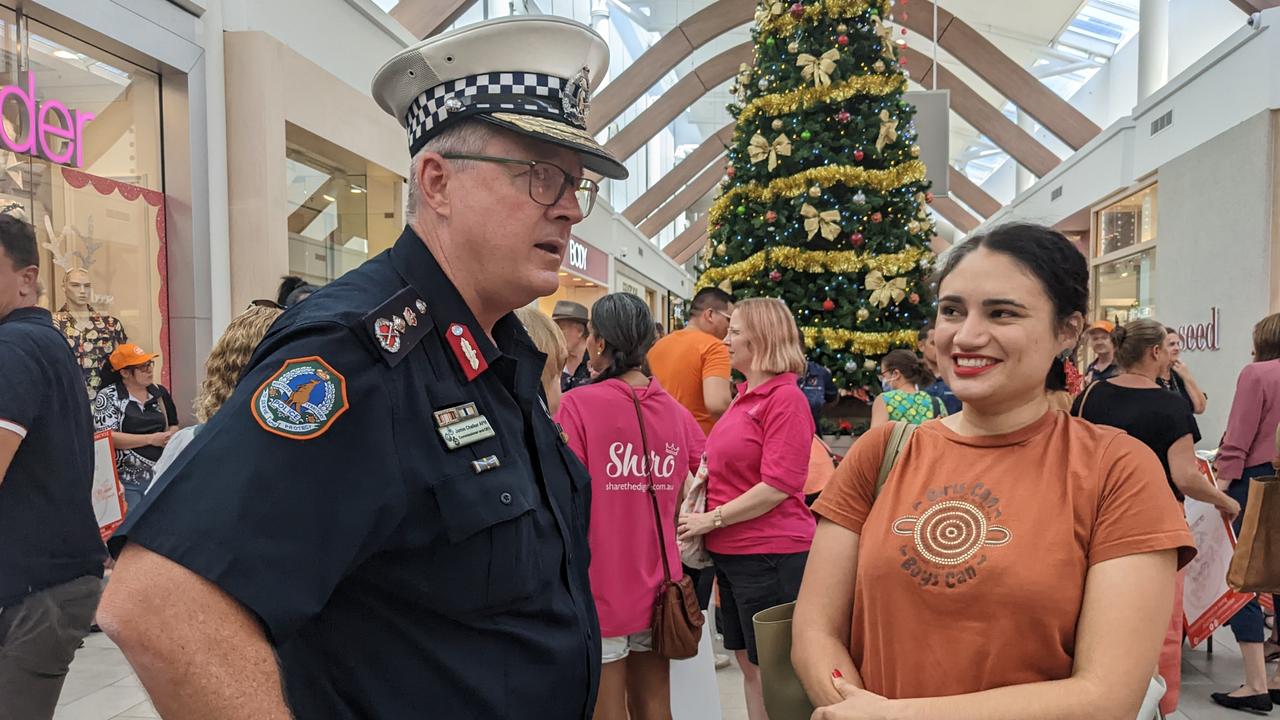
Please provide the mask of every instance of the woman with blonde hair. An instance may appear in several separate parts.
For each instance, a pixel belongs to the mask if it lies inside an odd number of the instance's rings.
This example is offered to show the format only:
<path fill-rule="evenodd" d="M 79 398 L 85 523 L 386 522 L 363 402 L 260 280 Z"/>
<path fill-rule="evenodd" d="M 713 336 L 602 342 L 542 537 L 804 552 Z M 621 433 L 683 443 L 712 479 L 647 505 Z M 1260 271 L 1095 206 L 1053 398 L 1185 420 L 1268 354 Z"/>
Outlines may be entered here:
<path fill-rule="evenodd" d="M 806 368 L 800 334 L 791 311 L 780 299 L 755 297 L 735 304 L 725 341 L 733 368 L 747 378 L 736 398 L 714 427 L 705 444 L 709 471 L 705 512 L 680 516 L 680 538 L 704 535 L 715 565 L 724 620 L 725 649 L 734 650 L 743 673 L 749 717 L 754 720 L 766 718 L 752 618 L 758 611 L 796 600 L 816 522 L 805 501 L 804 490 L 815 426 L 807 400 L 796 381 Z"/>
<path fill-rule="evenodd" d="M 562 331 L 549 317 L 534 307 L 526 306 L 516 310 L 515 314 L 525 328 L 537 349 L 546 355 L 547 359 L 541 374 L 541 382 L 545 393 L 548 412 L 554 416 L 559 406 L 561 397 L 560 375 L 568 357 L 567 343 Z"/>
<path fill-rule="evenodd" d="M 171 437 L 155 467 L 148 490 L 195 436 L 203 425 L 216 413 L 233 392 L 252 354 L 273 323 L 284 312 L 279 307 L 255 303 L 229 323 L 223 334 L 214 345 L 205 364 L 205 376 L 194 402 L 194 412 L 197 424 L 180 430 Z"/>

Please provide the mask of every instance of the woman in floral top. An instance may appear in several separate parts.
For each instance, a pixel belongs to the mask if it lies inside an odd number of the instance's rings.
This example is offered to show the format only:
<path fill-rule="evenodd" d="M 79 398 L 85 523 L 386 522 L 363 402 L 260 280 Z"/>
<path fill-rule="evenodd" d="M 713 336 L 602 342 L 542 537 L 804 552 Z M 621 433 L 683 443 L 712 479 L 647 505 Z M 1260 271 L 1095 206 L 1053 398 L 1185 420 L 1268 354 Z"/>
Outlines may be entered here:
<path fill-rule="evenodd" d="M 923 390 L 933 381 L 932 375 L 919 358 L 910 350 L 898 349 L 890 352 L 882 358 L 880 375 L 884 392 L 873 402 L 871 428 L 892 421 L 904 421 L 916 425 L 931 419 L 946 416 L 947 412 L 939 399 Z"/>
<path fill-rule="evenodd" d="M 167 389 L 154 383 L 154 354 L 146 352 L 136 344 L 127 343 L 116 347 L 104 365 L 105 383 L 94 398 L 92 410 L 96 430 L 111 430 L 118 477 L 123 486 L 127 507 L 133 507 L 140 501 L 153 476 L 153 469 L 170 437 L 177 431 L 178 420 L 175 406 Z"/>

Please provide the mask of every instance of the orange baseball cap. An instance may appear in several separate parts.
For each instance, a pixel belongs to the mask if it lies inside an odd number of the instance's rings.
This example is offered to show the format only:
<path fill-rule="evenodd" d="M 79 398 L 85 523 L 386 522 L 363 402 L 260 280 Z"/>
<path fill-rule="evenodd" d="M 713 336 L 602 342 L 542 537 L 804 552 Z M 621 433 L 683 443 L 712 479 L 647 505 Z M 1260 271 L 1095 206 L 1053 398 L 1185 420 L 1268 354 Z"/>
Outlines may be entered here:
<path fill-rule="evenodd" d="M 1101 330 L 1109 334 L 1113 333 L 1115 329 L 1114 323 L 1106 320 L 1098 320 L 1093 323 L 1087 328 L 1086 332 L 1094 330 Z"/>
<path fill-rule="evenodd" d="M 125 343 L 120 345 L 110 354 L 109 359 L 112 368 L 117 371 L 130 367 L 144 364 L 158 357 L 158 353 L 147 353 L 138 345 L 131 343 Z"/>

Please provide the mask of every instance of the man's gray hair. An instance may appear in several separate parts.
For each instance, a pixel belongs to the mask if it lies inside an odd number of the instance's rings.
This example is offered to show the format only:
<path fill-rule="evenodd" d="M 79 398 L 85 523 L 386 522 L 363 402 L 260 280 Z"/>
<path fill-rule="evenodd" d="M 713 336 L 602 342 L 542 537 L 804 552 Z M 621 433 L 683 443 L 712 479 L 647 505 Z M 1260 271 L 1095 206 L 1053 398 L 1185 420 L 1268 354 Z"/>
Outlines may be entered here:
<path fill-rule="evenodd" d="M 483 152 L 489 141 L 495 134 L 495 129 L 484 120 L 463 120 L 442 132 L 427 142 L 419 152 L 412 157 L 405 212 L 406 223 L 415 222 L 419 193 L 418 178 L 420 163 L 424 154 L 428 152 L 443 154 L 479 154 Z M 468 161 L 452 160 L 456 167 L 465 167 Z"/>

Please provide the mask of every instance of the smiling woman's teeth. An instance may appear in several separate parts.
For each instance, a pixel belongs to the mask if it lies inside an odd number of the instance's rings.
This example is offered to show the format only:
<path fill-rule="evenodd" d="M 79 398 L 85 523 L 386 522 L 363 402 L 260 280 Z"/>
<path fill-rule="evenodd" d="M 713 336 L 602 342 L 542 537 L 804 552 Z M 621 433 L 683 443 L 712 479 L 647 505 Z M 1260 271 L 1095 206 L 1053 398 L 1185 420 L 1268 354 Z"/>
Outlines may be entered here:
<path fill-rule="evenodd" d="M 982 358 L 957 358 L 957 365 L 964 367 L 985 367 L 994 364 L 994 360 Z"/>

